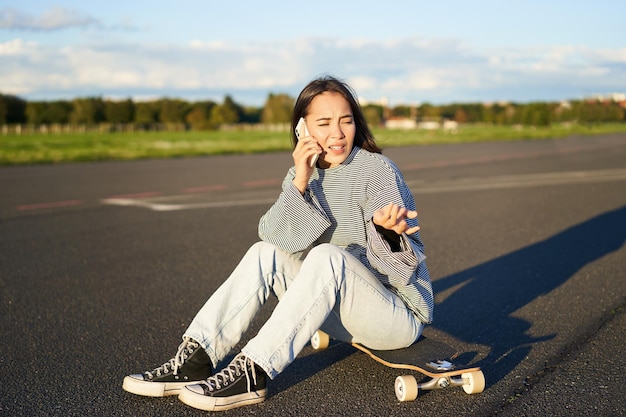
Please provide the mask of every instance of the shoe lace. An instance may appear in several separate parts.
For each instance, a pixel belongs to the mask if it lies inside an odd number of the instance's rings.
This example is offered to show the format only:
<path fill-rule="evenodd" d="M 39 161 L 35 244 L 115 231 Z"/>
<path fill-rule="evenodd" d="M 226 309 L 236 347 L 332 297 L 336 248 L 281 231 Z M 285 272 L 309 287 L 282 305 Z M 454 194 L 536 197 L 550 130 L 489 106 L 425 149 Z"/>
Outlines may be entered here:
<path fill-rule="evenodd" d="M 240 354 L 224 369 L 210 377 L 205 381 L 210 391 L 218 390 L 237 380 L 235 379 L 245 373 L 247 381 L 247 391 L 251 393 L 251 379 L 256 386 L 257 380 L 257 376 L 255 366 L 251 359 L 242 354 Z"/>
<path fill-rule="evenodd" d="M 150 379 L 166 374 L 172 371 L 174 375 L 177 375 L 179 369 L 189 357 L 200 345 L 192 339 L 185 337 L 179 346 L 175 356 L 167 362 L 151 371 L 146 371 L 145 373 L 148 377 Z"/>

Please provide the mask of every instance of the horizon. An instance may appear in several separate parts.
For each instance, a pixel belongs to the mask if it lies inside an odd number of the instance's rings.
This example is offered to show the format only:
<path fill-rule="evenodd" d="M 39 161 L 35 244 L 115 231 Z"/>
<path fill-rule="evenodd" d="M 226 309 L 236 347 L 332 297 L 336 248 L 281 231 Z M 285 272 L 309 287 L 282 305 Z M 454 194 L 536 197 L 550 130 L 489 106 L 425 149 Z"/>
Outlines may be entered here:
<path fill-rule="evenodd" d="M 511 104 L 518 105 L 525 105 L 533 103 L 565 103 L 575 101 L 584 101 L 589 100 L 608 101 L 622 103 L 626 103 L 626 93 L 616 92 L 604 94 L 597 94 L 579 98 L 570 98 L 550 100 L 520 101 L 507 100 L 489 101 L 478 101 L 466 102 L 456 101 L 436 104 L 428 102 L 414 103 L 397 103 L 391 106 L 384 97 L 382 100 L 368 100 L 357 97 L 360 106 L 375 105 L 379 105 L 385 108 L 401 107 L 402 106 L 410 107 L 412 106 L 419 107 L 423 105 L 430 105 L 438 107 L 461 105 L 481 104 L 485 106 L 496 105 L 501 105 L 503 106 Z M 105 101 L 121 102 L 130 99 L 134 104 L 139 103 L 144 103 L 162 100 L 180 100 L 191 104 L 201 102 L 211 101 L 217 104 L 221 104 L 226 96 L 230 96 L 236 104 L 243 106 L 245 108 L 262 108 L 266 103 L 264 102 L 259 105 L 250 105 L 239 101 L 230 94 L 226 94 L 221 101 L 217 101 L 210 99 L 205 99 L 187 100 L 181 97 L 165 96 L 151 98 L 137 99 L 130 97 L 112 97 L 90 96 L 80 96 L 67 99 L 54 98 L 41 100 L 28 100 L 17 95 L 13 95 L 28 102 L 53 102 L 60 101 L 71 102 L 76 99 L 88 99 L 99 98 Z M 287 93 L 274 92 L 272 94 L 285 94 Z M 0 91 L 0 95 L 7 95 Z"/>
<path fill-rule="evenodd" d="M 176 6 L 160 1 L 86 3 L 78 1 L 6 0 L 0 8 L 0 92 L 30 101 L 48 101 L 92 97 L 140 101 L 174 98 L 189 101 L 221 101 L 227 95 L 241 105 L 262 107 L 269 94 L 287 94 L 294 97 L 313 77 L 329 73 L 350 83 L 360 99 L 374 103 L 386 98 L 390 106 L 429 104 L 561 102 L 626 92 L 626 3 L 615 0 L 596 5 L 556 0 L 547 5 L 537 0 L 513 5 L 487 0 L 471 4 L 457 0 L 442 5 L 408 1 L 395 2 L 393 8 L 382 8 L 379 2 L 365 0 L 357 6 L 324 0 L 296 9 L 287 1 L 240 1 L 236 7 L 193 0 L 179 1 Z"/>

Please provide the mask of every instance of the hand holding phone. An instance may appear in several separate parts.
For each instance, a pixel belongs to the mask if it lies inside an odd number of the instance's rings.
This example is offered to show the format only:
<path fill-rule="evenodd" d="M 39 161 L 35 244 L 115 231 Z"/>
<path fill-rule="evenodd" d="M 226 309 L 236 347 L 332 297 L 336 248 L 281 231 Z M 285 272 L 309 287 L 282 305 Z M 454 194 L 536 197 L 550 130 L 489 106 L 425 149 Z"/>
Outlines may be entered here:
<path fill-rule="evenodd" d="M 298 122 L 295 128 L 295 133 L 298 140 L 305 137 L 310 136 L 310 134 L 306 125 L 305 119 L 301 117 Z M 310 166 L 312 169 L 315 165 L 317 161 L 319 155 L 318 154 L 315 154 L 311 157 Z"/>

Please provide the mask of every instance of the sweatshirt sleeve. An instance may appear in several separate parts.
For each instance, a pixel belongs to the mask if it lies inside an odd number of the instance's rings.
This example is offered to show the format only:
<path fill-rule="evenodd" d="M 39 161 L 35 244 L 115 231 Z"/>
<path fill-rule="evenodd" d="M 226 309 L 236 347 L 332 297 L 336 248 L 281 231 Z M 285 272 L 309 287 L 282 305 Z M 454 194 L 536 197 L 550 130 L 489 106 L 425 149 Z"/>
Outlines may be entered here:
<path fill-rule="evenodd" d="M 394 250 L 384 236 L 378 232 L 371 218 L 367 224 L 368 244 L 367 252 L 369 263 L 380 272 L 388 276 L 392 285 L 396 287 L 408 284 L 419 264 L 424 261 L 426 257 L 423 251 L 423 245 L 416 234 L 410 235 L 403 234 L 399 236 L 400 240 L 400 246 L 399 250 Z"/>
<path fill-rule="evenodd" d="M 367 257 L 372 267 L 387 277 L 389 285 L 397 289 L 399 293 L 418 315 L 423 322 L 430 323 L 433 317 L 434 301 L 432 286 L 425 260 L 424 246 L 421 239 L 419 231 L 410 235 L 405 234 L 399 235 L 399 245 L 391 245 L 385 236 L 378 231 L 373 221 L 373 213 L 391 202 L 411 210 L 415 210 L 415 203 L 412 195 L 399 172 L 395 171 L 384 183 L 381 175 L 379 184 L 374 184 L 366 212 L 367 232 Z M 418 225 L 418 219 L 406 219 L 411 228 Z"/>
<path fill-rule="evenodd" d="M 368 244 L 367 251 L 368 259 L 373 267 L 390 278 L 391 284 L 395 286 L 406 285 L 411 279 L 419 263 L 423 262 L 425 258 L 423 245 L 420 236 L 419 231 L 410 235 L 403 234 L 398 236 L 399 240 L 399 248 L 391 246 L 387 240 L 377 229 L 373 221 L 374 212 L 392 203 L 410 210 L 416 210 L 413 197 L 400 172 L 391 163 L 384 169 L 380 169 L 371 181 L 369 186 L 367 204 L 365 208 L 365 219 L 367 224 Z M 418 219 L 406 219 L 411 228 L 418 225 Z"/>
<path fill-rule="evenodd" d="M 261 239 L 278 247 L 289 253 L 295 253 L 303 251 L 316 241 L 331 225 L 330 220 L 309 188 L 302 195 L 293 182 L 295 171 L 292 167 L 283 181 L 282 191 L 277 200 L 261 218 L 259 223 L 258 232 Z"/>

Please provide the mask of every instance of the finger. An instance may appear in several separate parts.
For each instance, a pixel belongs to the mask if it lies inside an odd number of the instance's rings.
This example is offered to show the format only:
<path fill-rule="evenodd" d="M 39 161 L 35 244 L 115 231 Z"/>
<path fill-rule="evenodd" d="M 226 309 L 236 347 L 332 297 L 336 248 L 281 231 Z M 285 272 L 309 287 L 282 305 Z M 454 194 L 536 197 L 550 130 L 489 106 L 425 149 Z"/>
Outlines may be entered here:
<path fill-rule="evenodd" d="M 399 206 L 396 205 L 392 203 L 390 203 L 391 208 L 389 216 L 389 218 L 395 221 L 397 221 L 398 218 Z"/>
<path fill-rule="evenodd" d="M 387 221 L 390 218 L 391 204 L 390 202 L 389 204 L 379 209 L 379 211 L 383 220 Z"/>
<path fill-rule="evenodd" d="M 398 217 L 407 218 L 416 218 L 417 216 L 417 212 L 413 210 L 410 210 L 404 207 L 398 205 Z"/>
<path fill-rule="evenodd" d="M 309 150 L 312 150 L 316 152 L 314 153 L 317 153 L 322 150 L 320 148 L 320 147 L 315 139 L 311 138 L 311 140 L 307 142 L 307 146 Z"/>
<path fill-rule="evenodd" d="M 389 229 L 394 225 L 390 222 L 388 210 L 381 210 L 380 213 L 378 220 L 379 220 L 379 225 L 385 228 Z"/>
<path fill-rule="evenodd" d="M 301 142 L 303 142 L 302 147 L 305 151 L 309 151 L 315 149 L 317 150 L 319 147 L 317 141 L 312 137 L 307 137 Z"/>
<path fill-rule="evenodd" d="M 415 233 L 421 229 L 419 226 L 415 226 L 415 227 L 410 228 L 405 231 L 406 234 L 409 235 Z"/>
<path fill-rule="evenodd" d="M 313 137 L 309 136 L 306 137 L 301 139 L 298 143 L 302 142 L 302 147 L 306 147 L 304 148 L 310 147 L 317 143 L 315 139 Z"/>

